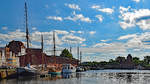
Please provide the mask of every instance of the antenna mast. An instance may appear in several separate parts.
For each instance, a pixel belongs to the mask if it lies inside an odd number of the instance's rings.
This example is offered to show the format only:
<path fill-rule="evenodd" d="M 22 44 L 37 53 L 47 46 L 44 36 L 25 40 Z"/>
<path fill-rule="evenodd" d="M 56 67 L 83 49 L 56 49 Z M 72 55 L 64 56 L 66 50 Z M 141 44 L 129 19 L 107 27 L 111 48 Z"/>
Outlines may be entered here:
<path fill-rule="evenodd" d="M 29 35 L 28 24 L 28 20 L 27 16 L 28 18 L 27 5 L 25 1 L 25 23 L 26 31 L 26 35 L 27 47 L 28 50 L 29 46 Z"/>

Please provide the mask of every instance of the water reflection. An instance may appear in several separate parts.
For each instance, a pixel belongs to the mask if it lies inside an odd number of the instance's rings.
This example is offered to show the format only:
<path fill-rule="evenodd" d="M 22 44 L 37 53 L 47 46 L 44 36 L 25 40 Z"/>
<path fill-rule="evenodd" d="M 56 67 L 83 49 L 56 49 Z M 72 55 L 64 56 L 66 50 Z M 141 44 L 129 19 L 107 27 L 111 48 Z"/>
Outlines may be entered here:
<path fill-rule="evenodd" d="M 0 84 L 149 84 L 150 80 L 150 71 L 147 72 L 143 71 L 139 71 L 141 72 L 137 71 L 136 72 L 131 71 L 127 72 L 128 71 L 122 72 L 118 71 L 120 70 L 113 72 L 112 70 L 108 71 L 104 70 L 105 71 L 100 70 L 102 71 L 92 71 L 77 73 L 68 74 L 56 75 L 51 75 L 53 76 L 48 75 L 44 77 L 37 76 L 37 77 L 20 78 L 18 79 L 4 80 L 0 81 Z"/>

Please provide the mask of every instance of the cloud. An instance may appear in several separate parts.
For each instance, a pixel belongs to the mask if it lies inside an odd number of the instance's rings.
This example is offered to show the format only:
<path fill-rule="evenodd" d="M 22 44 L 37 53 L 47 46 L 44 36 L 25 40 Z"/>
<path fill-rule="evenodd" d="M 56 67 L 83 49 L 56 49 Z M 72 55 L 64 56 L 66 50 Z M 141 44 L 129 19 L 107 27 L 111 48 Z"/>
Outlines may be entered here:
<path fill-rule="evenodd" d="M 77 31 L 78 34 L 83 34 L 83 31 Z"/>
<path fill-rule="evenodd" d="M 38 37 L 41 37 L 42 34 L 44 38 L 44 43 L 47 45 L 52 45 L 53 43 L 53 31 L 46 32 L 42 32 L 36 31 L 37 32 L 33 32 L 31 35 L 31 40 L 37 42 L 41 42 L 41 38 Z M 59 36 L 60 35 L 67 35 L 69 32 L 62 30 L 54 30 L 55 32 L 55 37 L 57 46 L 58 45 L 62 45 L 63 43 L 63 42 Z"/>
<path fill-rule="evenodd" d="M 104 43 L 98 43 L 92 46 L 95 47 L 97 47 L 108 46 L 112 44 Z"/>
<path fill-rule="evenodd" d="M 114 11 L 114 9 L 110 8 L 102 8 L 98 5 L 93 5 L 91 8 L 96 10 L 102 12 L 109 14 L 112 14 Z"/>
<path fill-rule="evenodd" d="M 71 30 L 70 33 L 76 33 L 76 31 Z"/>
<path fill-rule="evenodd" d="M 110 40 L 112 39 L 108 39 L 104 40 L 99 40 L 102 42 L 112 41 Z"/>
<path fill-rule="evenodd" d="M 134 38 L 138 36 L 135 34 L 127 34 L 129 35 L 121 36 L 118 38 L 118 40 L 122 40 L 132 38 Z"/>
<path fill-rule="evenodd" d="M 143 30 L 145 30 L 150 29 L 150 10 L 148 9 L 137 9 L 139 10 L 135 9 L 131 9 L 130 7 L 126 8 L 125 8 L 121 6 L 120 9 L 120 16 L 118 17 L 122 20 L 119 22 L 120 25 L 123 29 L 132 28 L 136 26 L 140 26 L 138 27 L 141 28 Z"/>
<path fill-rule="evenodd" d="M 51 20 L 49 19 L 60 21 L 64 20 L 62 19 L 64 18 L 57 16 L 48 16 L 47 19 L 48 19 Z"/>
<path fill-rule="evenodd" d="M 75 36 L 71 34 L 70 35 L 66 35 L 62 37 L 62 40 L 65 42 L 70 43 L 74 43 L 72 44 L 76 43 L 75 44 L 81 43 L 85 41 L 85 39 L 77 36 Z"/>
<path fill-rule="evenodd" d="M 16 29 L 18 30 L 12 32 L 8 32 L 8 34 L 6 34 L 0 33 L 0 40 L 6 41 L 10 41 L 16 39 L 16 40 L 21 39 L 21 40 L 25 39 L 25 33 L 23 31 L 22 33 L 20 29 Z"/>
<path fill-rule="evenodd" d="M 93 21 L 88 17 L 86 17 L 81 14 L 77 14 L 76 15 L 75 10 L 72 15 L 73 15 L 73 17 L 69 16 L 64 18 L 67 20 L 70 20 L 75 21 L 79 20 L 79 21 L 91 23 Z"/>
<path fill-rule="evenodd" d="M 88 48 L 85 49 L 85 47 L 82 51 L 85 53 L 88 53 L 86 52 L 91 53 L 100 53 L 100 57 L 102 54 L 106 54 L 103 56 L 117 56 L 118 54 L 122 54 L 122 55 L 127 53 L 126 47 L 125 47 L 124 43 L 115 42 L 113 43 L 97 43 L 93 45 L 89 48 Z"/>
<path fill-rule="evenodd" d="M 96 31 L 90 31 L 89 34 L 92 35 L 96 33 Z"/>
<path fill-rule="evenodd" d="M 64 35 L 70 33 L 64 30 L 53 30 L 58 34 L 63 34 Z"/>
<path fill-rule="evenodd" d="M 80 5 L 72 4 L 66 4 L 64 5 L 72 9 L 76 10 L 80 10 L 82 9 L 78 6 Z"/>
<path fill-rule="evenodd" d="M 99 22 L 102 22 L 103 20 L 103 16 L 101 15 L 97 15 L 94 17 L 98 18 Z"/>
<path fill-rule="evenodd" d="M 1 30 L 7 30 L 9 28 L 5 26 L 1 28 L 3 29 Z"/>
<path fill-rule="evenodd" d="M 139 1 L 141 0 L 131 0 L 134 1 L 137 3 L 141 2 Z"/>
<path fill-rule="evenodd" d="M 121 36 L 117 39 L 120 40 L 128 39 L 127 40 L 127 41 L 128 42 L 124 43 L 125 47 L 133 49 L 142 49 L 142 50 L 146 49 L 150 49 L 150 44 L 149 46 L 150 38 L 150 32 L 144 32 L 146 33 L 138 34 L 132 34 Z"/>
<path fill-rule="evenodd" d="M 37 28 L 36 27 L 32 27 L 32 30 L 36 30 Z"/>

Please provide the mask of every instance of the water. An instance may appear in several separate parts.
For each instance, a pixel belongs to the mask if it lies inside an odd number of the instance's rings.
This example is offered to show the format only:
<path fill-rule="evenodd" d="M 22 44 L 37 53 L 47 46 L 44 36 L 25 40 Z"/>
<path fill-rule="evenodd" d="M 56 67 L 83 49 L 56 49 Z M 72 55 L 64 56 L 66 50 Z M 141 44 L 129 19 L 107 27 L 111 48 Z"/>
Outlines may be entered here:
<path fill-rule="evenodd" d="M 61 75 L 50 77 L 49 76 L 47 77 L 42 78 L 38 77 L 32 77 L 24 78 L 14 79 L 4 80 L 0 81 L 0 84 L 149 84 L 150 80 L 150 71 L 148 70 L 95 70 L 91 71 L 83 72 L 79 73 L 67 74 Z"/>

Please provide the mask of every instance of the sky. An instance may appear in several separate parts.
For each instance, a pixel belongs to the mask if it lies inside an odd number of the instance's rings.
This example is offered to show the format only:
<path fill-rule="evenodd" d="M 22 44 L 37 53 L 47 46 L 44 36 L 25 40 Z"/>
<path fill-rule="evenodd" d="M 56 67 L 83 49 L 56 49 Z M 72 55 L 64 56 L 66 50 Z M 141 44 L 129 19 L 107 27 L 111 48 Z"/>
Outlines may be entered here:
<path fill-rule="evenodd" d="M 25 20 L 24 5 L 25 1 L 27 2 L 28 14 L 28 20 L 30 36 L 30 47 L 35 48 L 41 48 L 40 41 L 41 43 L 41 35 L 45 36 L 44 37 L 44 52 L 50 55 L 53 53 L 51 51 L 53 48 L 52 32 L 55 31 L 56 33 L 55 38 L 56 36 L 56 46 L 58 51 L 56 55 L 59 55 L 61 51 L 65 48 L 69 49 L 71 45 L 72 49 L 72 53 L 75 58 L 77 58 L 77 46 L 80 46 L 80 50 L 82 53 L 82 61 L 107 61 L 110 59 L 114 59 L 119 56 L 123 56 L 125 57 L 130 53 L 134 57 L 138 57 L 142 59 L 145 56 L 150 55 L 150 5 L 149 7 L 150 0 L 1 0 L 0 3 L 0 47 L 3 47 L 11 41 L 13 40 L 22 41 L 26 46 L 25 33 Z"/>

